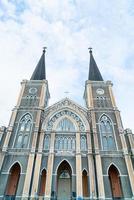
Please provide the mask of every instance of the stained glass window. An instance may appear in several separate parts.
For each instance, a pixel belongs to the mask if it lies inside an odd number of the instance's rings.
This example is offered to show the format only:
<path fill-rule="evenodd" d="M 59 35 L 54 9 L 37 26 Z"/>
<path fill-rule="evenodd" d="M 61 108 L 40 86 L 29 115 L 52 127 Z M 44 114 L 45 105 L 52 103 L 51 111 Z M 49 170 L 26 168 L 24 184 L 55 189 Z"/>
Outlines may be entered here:
<path fill-rule="evenodd" d="M 75 150 L 75 137 L 69 136 L 71 137 L 63 136 L 57 136 L 55 140 L 55 149 L 58 150 L 65 150 L 63 151 L 67 150 L 65 151 L 70 150 Z"/>
<path fill-rule="evenodd" d="M 70 134 L 73 134 L 75 131 L 75 127 L 71 120 L 66 117 L 62 119 L 61 120 L 58 124 L 56 130 L 58 134 L 58 136 L 56 136 L 55 143 L 55 149 L 59 151 L 68 151 L 75 150 L 75 137 Z M 59 135 L 60 134 L 62 135 Z"/>
<path fill-rule="evenodd" d="M 23 119 L 21 119 L 19 124 L 18 125 L 17 138 L 16 136 L 15 147 L 18 148 L 27 148 L 30 135 L 32 123 L 31 115 L 30 114 L 26 114 L 26 115 L 21 118 Z"/>
<path fill-rule="evenodd" d="M 83 136 L 81 138 L 81 151 L 86 151 L 87 149 L 86 138 L 87 137 Z"/>
<path fill-rule="evenodd" d="M 69 136 L 68 141 L 68 150 L 71 150 L 71 138 Z"/>
<path fill-rule="evenodd" d="M 106 150 L 112 150 L 116 149 L 116 147 L 114 135 L 113 124 L 111 120 L 105 115 L 103 115 L 100 120 L 100 128 L 102 140 L 103 149 Z"/>
<path fill-rule="evenodd" d="M 75 127 L 73 123 L 67 118 L 65 118 L 61 120 L 58 125 L 56 130 L 59 131 L 75 131 Z"/>
<path fill-rule="evenodd" d="M 44 148 L 45 150 L 49 150 L 50 146 L 50 136 L 48 134 L 46 137 L 45 135 L 44 144 Z"/>
<path fill-rule="evenodd" d="M 65 171 L 62 171 L 59 177 L 61 179 L 69 179 L 70 177 L 70 175 L 67 170 L 63 170 Z"/>

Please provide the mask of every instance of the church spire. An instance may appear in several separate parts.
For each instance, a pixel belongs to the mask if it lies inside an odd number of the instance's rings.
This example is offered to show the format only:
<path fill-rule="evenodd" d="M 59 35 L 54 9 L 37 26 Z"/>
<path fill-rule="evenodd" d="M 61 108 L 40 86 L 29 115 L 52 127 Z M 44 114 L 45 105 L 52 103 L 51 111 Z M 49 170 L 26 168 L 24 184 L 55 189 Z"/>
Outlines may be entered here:
<path fill-rule="evenodd" d="M 89 49 L 90 57 L 89 72 L 88 80 L 95 81 L 103 81 L 103 79 L 101 74 L 98 68 L 96 63 L 92 54 L 92 48 L 87 48 Z"/>
<path fill-rule="evenodd" d="M 45 58 L 46 46 L 45 48 L 44 46 L 42 55 L 33 73 L 31 77 L 31 80 L 42 80 L 46 79 L 45 64 Z"/>

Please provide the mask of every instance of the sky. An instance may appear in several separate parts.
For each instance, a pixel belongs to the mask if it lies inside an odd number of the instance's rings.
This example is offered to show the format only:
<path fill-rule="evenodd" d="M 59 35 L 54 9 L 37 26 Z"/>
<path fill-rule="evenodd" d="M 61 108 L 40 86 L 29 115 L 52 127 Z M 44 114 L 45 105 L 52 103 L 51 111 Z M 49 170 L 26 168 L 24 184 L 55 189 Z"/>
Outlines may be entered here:
<path fill-rule="evenodd" d="M 49 85 L 50 94 L 51 96 L 50 105 L 58 101 L 67 96 L 81 105 L 84 105 L 83 95 L 84 91 L 85 83 L 88 77 L 89 65 L 89 58 L 88 47 L 92 47 L 94 57 L 103 77 L 105 81 L 110 80 L 113 82 L 113 89 L 117 105 L 121 112 L 124 128 L 130 128 L 134 131 L 134 124 L 133 120 L 134 108 L 133 101 L 134 103 L 134 0 L 128 0 L 63 0 L 0 0 L 0 126 L 8 126 L 12 110 L 16 104 L 19 93 L 21 87 L 20 82 L 24 79 L 29 80 L 41 56 L 43 47 L 47 46 L 46 59 L 46 74 Z"/>

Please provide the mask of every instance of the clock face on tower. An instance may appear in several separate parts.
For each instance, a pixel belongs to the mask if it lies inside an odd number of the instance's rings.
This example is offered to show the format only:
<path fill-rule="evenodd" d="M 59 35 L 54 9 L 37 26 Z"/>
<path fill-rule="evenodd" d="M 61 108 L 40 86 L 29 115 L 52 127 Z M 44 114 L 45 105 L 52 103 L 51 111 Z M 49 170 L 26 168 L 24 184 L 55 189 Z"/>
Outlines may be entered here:
<path fill-rule="evenodd" d="M 37 88 L 30 88 L 29 91 L 30 94 L 34 94 L 37 93 Z"/>
<path fill-rule="evenodd" d="M 102 88 L 98 88 L 96 91 L 97 94 L 99 95 L 103 95 L 104 94 L 104 90 Z"/>

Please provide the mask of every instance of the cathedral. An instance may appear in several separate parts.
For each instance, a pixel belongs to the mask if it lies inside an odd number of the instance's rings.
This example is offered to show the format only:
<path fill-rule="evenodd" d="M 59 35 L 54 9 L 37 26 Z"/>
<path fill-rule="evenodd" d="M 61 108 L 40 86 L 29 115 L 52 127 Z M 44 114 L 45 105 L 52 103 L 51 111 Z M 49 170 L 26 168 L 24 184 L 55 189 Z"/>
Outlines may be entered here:
<path fill-rule="evenodd" d="M 0 200 L 120 200 L 130 200 L 134 199 L 134 135 L 130 129 L 124 129 L 122 123 L 120 112 L 117 107 L 114 95 L 112 89 L 113 85 L 111 81 L 104 81 L 93 55 L 91 47 L 89 50 L 90 57 L 88 78 L 85 82 L 84 96 L 85 108 L 67 97 L 48 107 L 48 103 L 50 96 L 48 84 L 46 77 L 45 55 L 46 49 L 44 48 L 42 55 L 32 75 L 30 80 L 23 80 L 21 83 L 21 88 L 16 105 L 12 112 L 8 127 L 1 126 L 0 131 Z"/>

